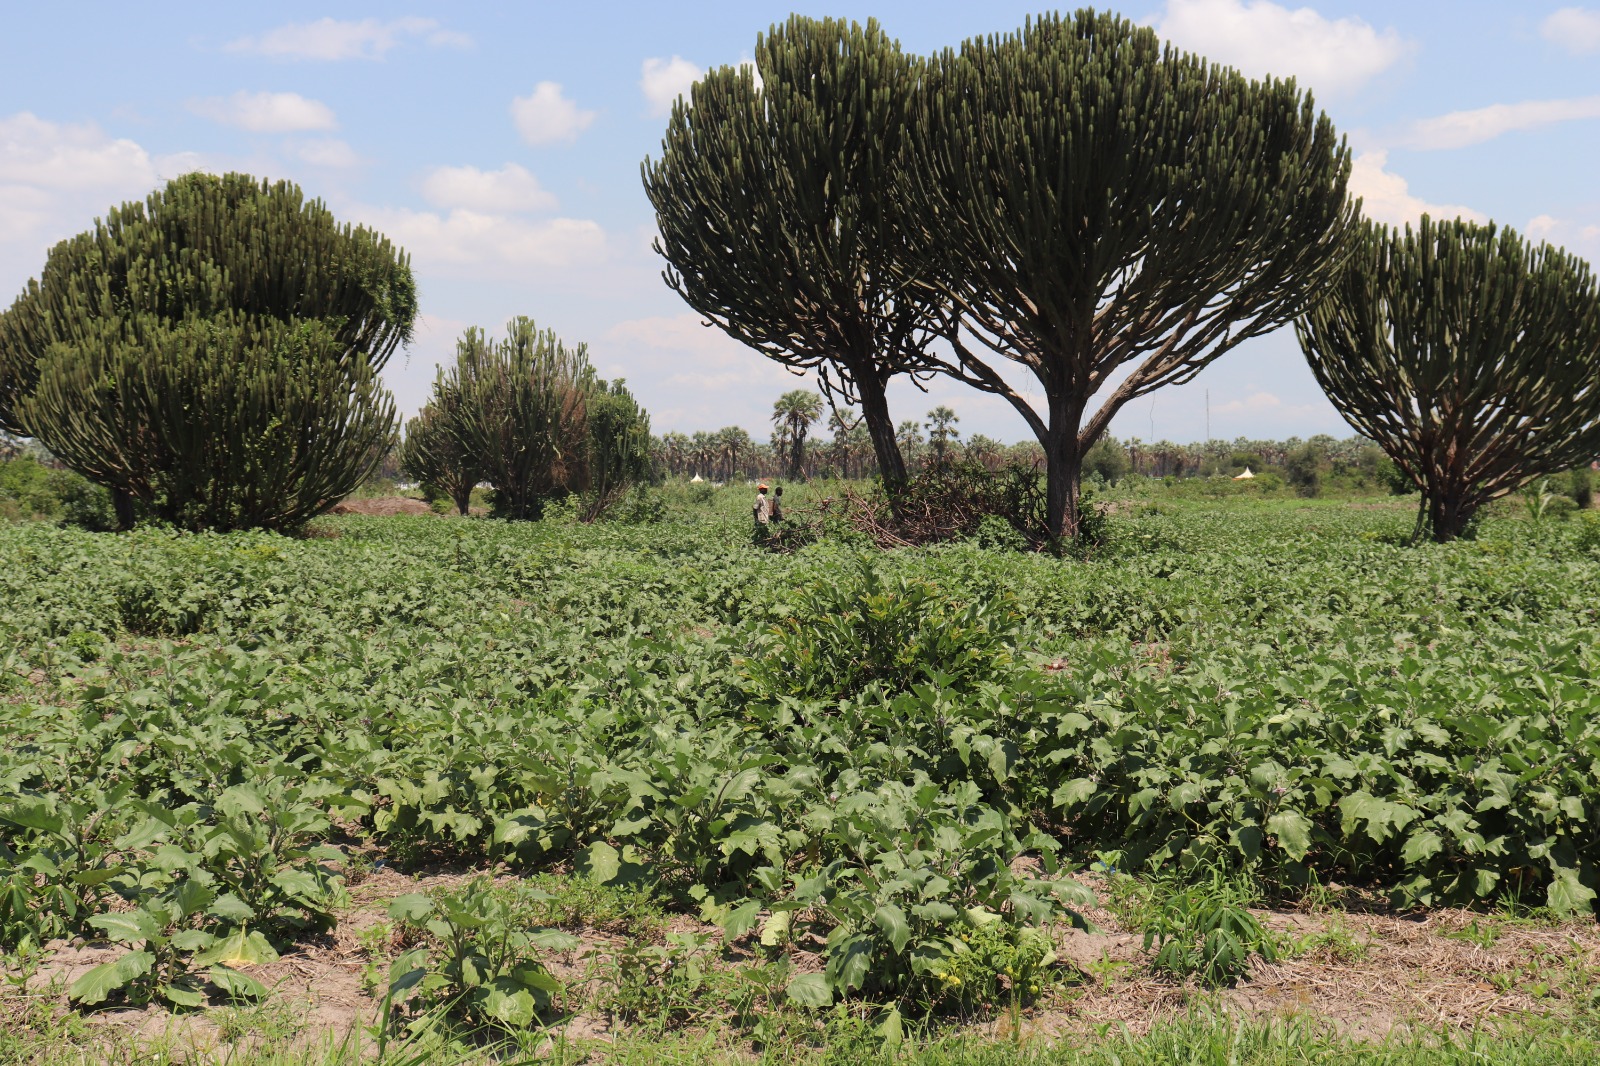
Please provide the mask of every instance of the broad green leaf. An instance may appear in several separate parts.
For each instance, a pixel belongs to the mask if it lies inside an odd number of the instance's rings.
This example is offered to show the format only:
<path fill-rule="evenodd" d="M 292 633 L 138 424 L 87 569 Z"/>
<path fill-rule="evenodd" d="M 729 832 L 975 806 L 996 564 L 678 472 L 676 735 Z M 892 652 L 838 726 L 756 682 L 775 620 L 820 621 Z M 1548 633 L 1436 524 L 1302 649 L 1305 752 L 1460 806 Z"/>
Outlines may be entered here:
<path fill-rule="evenodd" d="M 787 909 L 771 913 L 762 924 L 760 939 L 761 945 L 767 947 L 778 947 L 788 943 L 793 913 Z"/>
<path fill-rule="evenodd" d="M 1401 852 L 1402 860 L 1409 865 L 1414 865 L 1432 857 L 1443 849 L 1444 839 L 1437 833 L 1431 830 L 1419 830 L 1410 834 Z"/>
<path fill-rule="evenodd" d="M 974 906 L 966 909 L 964 913 L 968 921 L 973 925 L 981 927 L 993 924 L 1001 920 L 1001 915 L 990 909 L 982 906 Z"/>
<path fill-rule="evenodd" d="M 587 865 L 590 876 L 598 883 L 608 883 L 617 877 L 621 867 L 620 855 L 615 847 L 603 841 L 595 841 L 587 851 Z"/>
<path fill-rule="evenodd" d="M 760 905 L 755 901 L 749 901 L 728 912 L 719 923 L 728 941 L 736 940 L 745 935 L 756 926 L 759 917 Z"/>
<path fill-rule="evenodd" d="M 1061 785 L 1052 793 L 1052 802 L 1058 808 L 1069 808 L 1086 801 L 1097 792 L 1097 785 L 1093 780 L 1086 778 L 1077 778 Z"/>
<path fill-rule="evenodd" d="M 129 952 L 117 960 L 96 966 L 78 978 L 69 989 L 69 998 L 88 1005 L 101 1003 L 113 992 L 149 973 L 156 957 L 150 952 L 141 950 Z"/>
<path fill-rule="evenodd" d="M 508 983 L 506 987 L 498 984 L 486 988 L 482 1001 L 483 1013 L 510 1027 L 519 1029 L 527 1027 L 535 1017 L 537 1005 L 532 995 L 524 988 L 517 987 Z"/>
<path fill-rule="evenodd" d="M 200 912 L 209 907 L 216 897 L 216 893 L 209 886 L 195 879 L 185 879 L 171 891 L 173 903 L 181 917 L 186 917 Z"/>
<path fill-rule="evenodd" d="M 74 883 L 82 886 L 91 887 L 102 885 L 120 876 L 126 872 L 126 867 L 120 866 L 110 866 L 77 872 L 71 877 Z"/>
<path fill-rule="evenodd" d="M 27 802 L 23 801 L 12 805 L 0 811 L 0 820 L 26 828 L 36 830 L 54 835 L 61 835 L 65 830 L 67 822 L 65 818 L 50 802 L 44 801 Z"/>
<path fill-rule="evenodd" d="M 174 983 L 160 986 L 157 990 L 158 996 L 179 1007 L 196 1008 L 204 1006 L 206 1001 L 205 997 L 201 991 L 181 983 Z"/>
<path fill-rule="evenodd" d="M 259 999 L 267 994 L 267 988 L 257 979 L 223 965 L 218 965 L 210 967 L 209 976 L 211 981 L 223 994 L 231 999 Z"/>
<path fill-rule="evenodd" d="M 527 964 L 518 967 L 512 971 L 513 978 L 525 987 L 553 995 L 562 991 L 564 987 L 560 980 L 543 967 L 536 964 Z"/>
<path fill-rule="evenodd" d="M 897 1048 L 904 1042 L 904 1033 L 902 1017 L 898 1006 L 889 1008 L 882 1022 L 873 1030 L 886 1047 Z"/>
<path fill-rule="evenodd" d="M 231 967 L 267 964 L 278 960 L 279 956 L 268 940 L 259 931 L 248 931 L 242 927 L 220 940 L 209 949 L 194 959 L 196 965 L 220 964 Z"/>
<path fill-rule="evenodd" d="M 1266 827 L 1267 832 L 1276 837 L 1280 845 L 1292 860 L 1301 862 L 1309 851 L 1310 843 L 1311 824 L 1298 810 L 1279 810 L 1267 820 Z"/>
<path fill-rule="evenodd" d="M 246 922 L 254 920 L 256 916 L 255 911 L 236 895 L 231 892 L 218 897 L 208 908 L 208 913 L 215 917 L 234 922 Z"/>
<path fill-rule="evenodd" d="M 391 919 L 418 922 L 432 914 L 434 910 L 434 903 L 427 895 L 420 893 L 409 893 L 398 897 L 392 901 L 387 913 Z"/>
<path fill-rule="evenodd" d="M 824 975 L 820 973 L 810 973 L 796 976 L 789 983 L 786 989 L 786 995 L 789 1001 L 801 1006 L 817 1008 L 829 1007 L 833 1001 L 833 993 Z"/>
<path fill-rule="evenodd" d="M 1597 897 L 1595 892 L 1580 881 L 1575 871 L 1568 868 L 1556 869 L 1553 879 L 1547 889 L 1547 903 L 1550 908 L 1558 913 L 1567 914 L 1586 912 L 1591 909 Z"/>
<path fill-rule="evenodd" d="M 898 907 L 891 904 L 879 905 L 874 917 L 874 921 L 879 930 L 883 933 L 897 953 L 903 952 L 911 934 L 910 925 L 904 912 Z"/>
<path fill-rule="evenodd" d="M 130 912 L 96 915 L 89 918 L 89 924 L 105 933 L 106 938 L 116 942 L 135 943 L 151 940 L 161 935 L 161 926 L 145 909 Z"/>

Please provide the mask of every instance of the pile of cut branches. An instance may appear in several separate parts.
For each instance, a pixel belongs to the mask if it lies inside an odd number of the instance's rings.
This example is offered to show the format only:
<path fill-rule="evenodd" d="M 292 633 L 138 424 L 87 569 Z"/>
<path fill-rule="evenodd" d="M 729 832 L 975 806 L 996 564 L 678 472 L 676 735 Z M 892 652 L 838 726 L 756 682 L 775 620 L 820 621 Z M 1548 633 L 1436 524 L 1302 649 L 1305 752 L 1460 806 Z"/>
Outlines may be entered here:
<path fill-rule="evenodd" d="M 1015 462 L 995 472 L 975 462 L 955 462 L 931 467 L 907 479 L 896 491 L 878 482 L 865 492 L 846 485 L 840 496 L 823 498 L 815 507 L 796 509 L 782 527 L 768 535 L 767 542 L 774 550 L 787 551 L 826 537 L 864 539 L 881 548 L 907 547 L 977 537 L 994 530 L 1021 547 L 1036 550 L 1047 543 L 1043 486 L 1037 467 Z"/>

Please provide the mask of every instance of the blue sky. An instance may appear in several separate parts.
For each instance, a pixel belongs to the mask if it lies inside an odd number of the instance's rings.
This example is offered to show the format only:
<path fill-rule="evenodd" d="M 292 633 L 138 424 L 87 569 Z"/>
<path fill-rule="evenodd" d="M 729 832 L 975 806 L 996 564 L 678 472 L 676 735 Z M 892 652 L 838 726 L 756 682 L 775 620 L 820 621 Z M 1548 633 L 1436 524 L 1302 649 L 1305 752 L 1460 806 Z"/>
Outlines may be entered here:
<path fill-rule="evenodd" d="M 513 314 L 527 314 L 573 341 L 585 341 L 602 374 L 626 377 L 662 432 L 741 424 L 763 437 L 774 398 L 797 380 L 699 322 L 661 282 L 638 165 L 657 149 L 668 103 L 703 68 L 748 59 L 757 33 L 796 8 L 765 3 L 539 4 L 13 4 L 0 47 L 0 295 L 18 292 L 53 242 L 87 227 L 98 213 L 189 169 L 236 170 L 296 180 L 344 219 L 377 225 L 413 254 L 424 315 L 415 344 L 387 372 L 403 410 L 414 411 L 464 326 L 498 329 Z M 1185 47 L 1253 73 L 1293 74 L 1310 87 L 1357 152 L 1354 186 L 1373 217 L 1397 223 L 1427 211 L 1501 221 L 1600 261 L 1600 3 L 1321 2 L 1310 8 L 1251 0 L 1131 0 L 1117 9 Z M 1134 403 L 1113 427 L 1122 436 L 1203 439 L 1209 392 L 1211 435 L 1265 437 L 1349 432 L 1314 384 L 1290 332 L 1281 331 L 1227 354 L 1190 385 Z M 909 49 L 925 52 L 1019 26 L 1036 5 L 893 1 L 797 10 L 879 21 Z M 906 388 L 890 396 L 896 418 L 919 418 L 937 402 L 955 408 L 963 430 L 1016 441 L 1028 431 L 1005 403 L 942 383 L 925 396 Z"/>

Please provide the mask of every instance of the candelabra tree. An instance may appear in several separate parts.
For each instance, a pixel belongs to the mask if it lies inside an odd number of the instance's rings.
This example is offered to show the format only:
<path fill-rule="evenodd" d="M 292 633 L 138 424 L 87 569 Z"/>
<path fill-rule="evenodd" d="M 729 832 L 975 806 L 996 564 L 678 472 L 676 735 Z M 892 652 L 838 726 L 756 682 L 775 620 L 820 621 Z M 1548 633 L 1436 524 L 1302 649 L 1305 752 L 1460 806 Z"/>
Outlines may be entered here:
<path fill-rule="evenodd" d="M 655 466 L 652 454 L 649 417 L 620 378 L 608 383 L 598 380 L 586 400 L 587 469 L 586 478 L 587 504 L 584 517 L 591 519 L 605 512 L 630 486 L 655 479 Z"/>
<path fill-rule="evenodd" d="M 73 470 L 138 502 L 151 518 L 185 530 L 296 529 L 350 494 L 380 463 L 395 439 L 396 405 L 369 361 L 346 358 L 346 348 L 325 323 L 224 314 L 181 322 L 167 330 L 143 329 L 138 340 L 52 350 L 21 410 L 53 453 Z M 130 516 L 121 512 L 118 523 L 126 527 Z"/>
<path fill-rule="evenodd" d="M 406 424 L 405 435 L 401 450 L 401 463 L 406 472 L 428 487 L 449 497 L 463 516 L 469 513 L 471 493 L 483 476 L 483 466 L 466 435 L 462 391 L 448 381 L 441 370 L 427 406 Z"/>
<path fill-rule="evenodd" d="M 949 372 L 1012 403 L 1037 437 L 1047 459 L 1047 530 L 1053 538 L 1076 534 L 1080 472 L 1085 455 L 1123 405 L 1164 385 L 1183 383 L 1239 342 L 1277 327 L 1300 313 L 1342 256 L 1356 212 L 1346 195 L 1350 152 L 1293 81 L 1255 81 L 1163 45 L 1153 31 L 1117 17 L 1084 9 L 1072 16 L 1041 16 L 1014 34 L 976 39 L 936 57 L 920 84 L 893 202 L 902 243 L 891 246 L 912 254 L 903 274 L 954 309 Z M 1008 359 L 1031 375 L 1044 395 L 1042 412 L 999 369 Z M 1109 388 L 1097 409 L 1090 401 Z"/>
<path fill-rule="evenodd" d="M 923 375 L 935 361 L 928 350 L 943 302 L 937 290 L 915 287 L 893 267 L 901 233 L 891 222 L 887 194 L 901 161 L 912 89 L 922 67 L 870 20 L 866 24 L 793 16 L 757 40 L 755 68 L 720 68 L 706 74 L 672 110 L 659 160 L 645 160 L 643 178 L 661 233 L 655 248 L 667 261 L 664 279 L 695 311 L 739 341 L 798 372 L 813 371 L 826 397 L 861 407 L 885 481 L 894 486 L 906 476 L 886 398 L 886 384 L 898 374 Z"/>
<path fill-rule="evenodd" d="M 586 398 L 596 384 L 585 345 L 567 346 L 551 330 L 539 330 L 531 318 L 517 316 L 508 323 L 505 339 L 492 340 L 476 327 L 468 329 L 458 343 L 457 364 L 440 379 L 445 388 L 462 392 L 460 437 L 481 465 L 484 477 L 494 489 L 493 513 L 509 519 L 539 519 L 548 501 L 584 487 L 587 468 Z"/>
<path fill-rule="evenodd" d="M 1414 541 L 1427 533 L 1440 543 L 1463 535 L 1482 506 L 1541 475 L 1587 463 L 1600 454 L 1600 296 L 1589 264 L 1557 247 L 1529 244 L 1511 229 L 1424 217 L 1416 230 L 1364 224 L 1359 244 L 1323 297 L 1296 324 L 1301 345 L 1320 384 L 1349 423 L 1378 444 L 1422 495 Z"/>
<path fill-rule="evenodd" d="M 327 209 L 288 182 L 266 183 L 244 175 L 190 174 L 138 201 L 114 208 L 91 229 L 52 248 L 42 272 L 0 318 L 0 430 L 33 436 L 69 466 L 111 490 L 121 525 L 131 525 L 138 504 L 155 517 L 188 528 L 293 528 L 346 496 L 380 462 L 395 434 L 395 407 L 377 377 L 395 347 L 409 338 L 416 311 L 415 285 L 406 257 L 378 233 L 337 223 Z"/>

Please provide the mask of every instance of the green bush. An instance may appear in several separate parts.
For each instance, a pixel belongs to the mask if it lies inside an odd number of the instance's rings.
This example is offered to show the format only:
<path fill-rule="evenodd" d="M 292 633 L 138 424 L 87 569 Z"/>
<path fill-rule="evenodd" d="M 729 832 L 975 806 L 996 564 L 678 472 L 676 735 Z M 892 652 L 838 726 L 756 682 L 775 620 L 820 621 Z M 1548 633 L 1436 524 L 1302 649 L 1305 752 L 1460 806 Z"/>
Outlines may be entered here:
<path fill-rule="evenodd" d="M 966 687 L 997 677 L 1010 662 L 1020 619 L 1003 596 L 964 605 L 929 582 L 886 574 L 862 559 L 853 573 L 817 583 L 803 590 L 789 606 L 789 614 L 762 640 L 761 653 L 747 661 L 753 694 L 772 700 L 784 695 L 807 699 L 836 700 L 856 697 L 870 688 L 887 697 L 909 691 L 917 685 L 936 681 L 945 686 Z"/>
<path fill-rule="evenodd" d="M 30 455 L 0 462 L 0 519 L 14 520 L 37 519 L 98 531 L 109 530 L 115 523 L 108 492 L 73 471 L 45 466 Z"/>
<path fill-rule="evenodd" d="M 1214 868 L 1206 879 L 1156 882 L 1143 908 L 1144 949 L 1154 951 L 1151 968 L 1181 978 L 1193 975 L 1203 984 L 1213 988 L 1230 985 L 1248 974 L 1253 960 L 1276 961 L 1278 942 L 1249 909 L 1261 903 L 1259 894 L 1243 879 Z"/>
<path fill-rule="evenodd" d="M 564 988 L 541 960 L 544 953 L 570 950 L 580 943 L 572 934 L 539 926 L 531 918 L 530 909 L 549 900 L 549 894 L 526 885 L 496 886 L 491 878 L 478 876 L 456 889 L 404 895 L 393 901 L 388 913 L 411 939 L 424 939 L 424 945 L 404 953 L 392 964 L 385 1005 L 396 1006 L 404 999 L 403 1010 L 427 1023 L 439 1010 L 473 1030 L 490 1027 L 512 1030 L 527 1029 Z"/>

